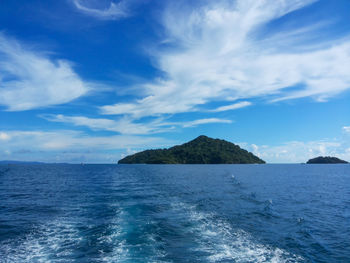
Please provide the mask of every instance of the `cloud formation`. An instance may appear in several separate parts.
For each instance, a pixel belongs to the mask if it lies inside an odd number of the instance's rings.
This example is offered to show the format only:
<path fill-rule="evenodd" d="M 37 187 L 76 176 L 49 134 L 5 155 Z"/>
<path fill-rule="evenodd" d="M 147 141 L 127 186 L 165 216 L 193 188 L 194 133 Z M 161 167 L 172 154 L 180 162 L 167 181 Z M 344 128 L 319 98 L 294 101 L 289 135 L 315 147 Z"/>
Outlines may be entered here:
<path fill-rule="evenodd" d="M 122 0 L 116 3 L 117 2 L 110 1 L 110 4 L 108 8 L 100 9 L 98 8 L 88 7 L 89 2 L 93 2 L 92 1 L 86 0 L 72 0 L 73 3 L 78 10 L 88 15 L 104 20 L 115 20 L 123 18 L 129 16 L 129 13 L 126 2 L 125 0 Z"/>
<path fill-rule="evenodd" d="M 10 138 L 10 137 L 7 133 L 3 132 L 0 132 L 0 140 L 5 141 L 9 140 Z"/>
<path fill-rule="evenodd" d="M 254 144 L 248 145 L 243 143 L 241 147 L 245 147 L 251 151 L 256 155 L 268 162 L 275 163 L 305 163 L 309 159 L 314 158 L 320 156 L 334 156 L 350 162 L 350 146 L 349 142 L 343 140 L 337 139 L 332 140 L 308 141 L 307 142 L 299 141 L 293 141 L 284 143 L 284 144 L 272 146 L 270 145 L 261 145 L 259 146 Z"/>
<path fill-rule="evenodd" d="M 146 96 L 138 100 L 100 107 L 102 114 L 127 114 L 137 118 L 165 114 L 198 111 L 200 106 L 212 101 L 231 101 L 230 105 L 225 105 L 215 111 L 234 109 L 232 101 L 260 97 L 272 102 L 305 97 L 311 97 L 319 101 L 323 101 L 350 88 L 350 76 L 347 70 L 350 66 L 350 42 L 346 40 L 325 40 L 309 42 L 310 36 L 318 35 L 326 21 L 319 21 L 300 27 L 281 29 L 263 34 L 264 26 L 286 15 L 316 2 L 316 0 L 290 0 L 266 1 L 246 0 L 224 1 L 209 1 L 204 5 L 194 8 L 187 7 L 183 1 L 181 5 L 172 5 L 163 16 L 164 37 L 163 46 L 152 53 L 157 68 L 163 73 L 162 77 L 143 85 Z"/>
<path fill-rule="evenodd" d="M 92 136 L 82 132 L 70 130 L 44 131 L 30 131 L 16 130 L 14 131 L 0 131 L 1 136 L 6 138 L 6 140 L 1 139 L 0 160 L 17 160 L 55 162 L 80 162 L 84 161 L 89 162 L 116 162 L 121 156 L 121 151 L 123 152 L 127 149 L 134 149 L 142 150 L 146 148 L 157 147 L 166 147 L 174 143 L 165 139 L 155 137 L 133 136 L 125 135 L 103 136 Z"/>
<path fill-rule="evenodd" d="M 0 156 L 0 160 L 18 160 L 35 161 L 58 162 L 111 162 L 123 157 L 125 153 L 130 154 L 146 149 L 163 148 L 183 143 L 180 141 L 173 141 L 157 137 L 153 137 L 129 135 L 99 136 L 89 135 L 83 132 L 70 130 L 44 131 L 30 131 L 16 130 L 14 131 L 0 131 L 0 139 L 1 143 Z M 239 143 L 240 146 L 252 152 L 268 162 L 275 163 L 298 163 L 305 162 L 309 159 L 318 156 L 335 156 L 345 160 L 350 161 L 350 146 L 349 141 L 340 139 L 334 139 L 332 140 L 308 141 L 293 141 L 278 145 L 259 145 L 243 143 Z"/>
<path fill-rule="evenodd" d="M 343 130 L 345 133 L 349 133 L 350 135 L 350 126 L 345 126 L 344 125 Z"/>
<path fill-rule="evenodd" d="M 214 112 L 221 112 L 225 111 L 238 109 L 241 108 L 247 107 L 251 105 L 252 105 L 252 103 L 247 101 L 244 101 L 240 102 L 233 104 L 222 106 L 215 109 L 211 111 Z"/>
<path fill-rule="evenodd" d="M 86 94 L 89 90 L 87 86 L 74 71 L 71 64 L 68 61 L 60 60 L 55 61 L 44 55 L 24 47 L 17 41 L 9 38 L 0 32 L 0 105 L 4 105 L 8 111 L 21 111 L 61 104 L 69 102 Z"/>
<path fill-rule="evenodd" d="M 178 127 L 194 127 L 200 125 L 211 123 L 231 123 L 231 120 L 215 118 L 199 119 L 191 121 L 179 122 L 167 122 L 162 118 L 158 118 L 152 121 L 144 123 L 136 122 L 128 118 L 124 117 L 117 120 L 106 119 L 102 118 L 90 118 L 83 116 L 65 116 L 60 114 L 58 115 L 42 115 L 40 116 L 49 121 L 65 123 L 72 124 L 76 126 L 84 126 L 89 128 L 93 130 L 100 130 L 111 131 L 122 134 L 135 135 L 147 134 L 151 134 L 171 131 Z"/>
<path fill-rule="evenodd" d="M 157 121 L 145 124 L 141 123 L 136 123 L 126 118 L 122 118 L 118 120 L 114 120 L 102 118 L 90 118 L 83 116 L 65 116 L 60 114 L 58 115 L 43 115 L 42 117 L 49 121 L 65 123 L 72 124 L 76 126 L 84 126 L 89 128 L 93 130 L 100 130 L 111 131 L 122 134 L 132 134 L 130 135 L 139 134 L 148 134 L 160 132 L 168 130 L 168 129 L 160 127 L 160 123 Z"/>
<path fill-rule="evenodd" d="M 119 149 L 145 147 L 151 144 L 157 144 L 157 142 L 166 142 L 166 140 L 158 138 L 119 135 L 102 137 L 100 136 L 92 136 L 79 131 L 69 130 L 45 131 L 28 131 L 17 130 L 13 131 L 2 131 L 1 134 L 6 134 L 7 138 L 5 142 L 3 142 L 3 149 L 6 149 L 7 146 L 11 145 L 11 151 L 20 148 L 26 148 L 34 150 L 51 150 L 86 149 L 99 148 L 108 150 L 111 149 Z"/>
<path fill-rule="evenodd" d="M 230 120 L 214 118 L 209 118 L 205 119 L 200 119 L 188 122 L 184 122 L 183 125 L 183 127 L 193 127 L 197 126 L 201 124 L 218 123 L 232 123 L 232 121 Z"/>

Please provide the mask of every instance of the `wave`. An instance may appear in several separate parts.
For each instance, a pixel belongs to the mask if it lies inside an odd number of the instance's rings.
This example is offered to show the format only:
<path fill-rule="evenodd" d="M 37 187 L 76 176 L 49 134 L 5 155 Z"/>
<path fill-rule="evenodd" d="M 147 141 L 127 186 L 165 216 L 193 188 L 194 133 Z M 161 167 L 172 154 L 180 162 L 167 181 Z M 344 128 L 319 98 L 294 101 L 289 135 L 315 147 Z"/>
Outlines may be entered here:
<path fill-rule="evenodd" d="M 19 238 L 6 240 L 0 243 L 0 262 L 73 262 L 77 261 L 92 262 L 116 262 L 120 263 L 153 262 L 161 263 L 172 262 L 259 262 L 284 263 L 302 262 L 304 259 L 285 250 L 262 243 L 249 233 L 233 225 L 229 221 L 213 212 L 205 212 L 199 209 L 199 205 L 194 205 L 183 202 L 176 198 L 162 198 L 167 202 L 157 205 L 151 205 L 149 201 L 135 200 L 133 195 L 129 200 L 125 200 L 122 206 L 114 203 L 108 218 L 95 213 L 96 218 L 91 218 L 91 212 L 62 217 L 33 228 L 31 232 Z M 265 200 L 267 208 L 272 205 L 272 200 Z M 249 198 L 256 201 L 256 196 L 254 192 Z M 93 206 L 89 208 L 97 208 Z"/>
<path fill-rule="evenodd" d="M 113 223 L 109 225 L 109 233 L 111 234 L 101 236 L 101 242 L 103 242 L 105 247 L 108 246 L 113 248 L 109 253 L 101 253 L 100 256 L 101 261 L 106 262 L 160 262 L 164 263 L 169 262 L 164 259 L 166 255 L 163 249 L 161 249 L 164 245 L 159 238 L 156 231 L 157 225 L 155 221 L 149 220 L 138 220 L 130 209 L 126 209 L 121 212 Z"/>
<path fill-rule="evenodd" d="M 200 262 L 204 261 L 208 262 L 266 262 L 277 263 L 284 262 L 288 263 L 304 261 L 302 257 L 290 253 L 282 249 L 262 244 L 255 240 L 255 238 L 245 231 L 239 228 L 235 228 L 228 222 L 220 218 L 213 213 L 207 213 L 199 211 L 195 206 L 179 202 L 173 205 L 174 209 L 186 216 L 185 220 L 189 221 L 188 227 L 185 231 L 185 235 L 194 237 L 195 245 L 193 251 L 198 253 L 204 258 Z"/>
<path fill-rule="evenodd" d="M 165 246 L 156 234 L 160 232 L 154 229 L 159 227 L 153 220 L 138 220 L 130 209 L 121 209 L 116 212 L 112 221 L 107 224 L 85 225 L 75 218 L 71 220 L 67 220 L 67 218 L 60 218 L 48 223 L 44 224 L 39 227 L 33 227 L 32 231 L 20 238 L 8 240 L 0 243 L 0 262 L 75 262 L 80 260 L 90 262 L 156 262 L 163 263 L 170 262 L 164 259 L 166 255 L 163 248 Z"/>
<path fill-rule="evenodd" d="M 5 241 L 0 245 L 0 254 L 2 259 L 6 262 L 72 262 L 71 258 L 74 252 L 74 244 L 78 243 L 81 239 L 79 232 L 74 225 L 66 222 L 58 221 L 53 222 L 39 227 L 34 227 L 30 233 L 16 240 L 13 239 Z"/>

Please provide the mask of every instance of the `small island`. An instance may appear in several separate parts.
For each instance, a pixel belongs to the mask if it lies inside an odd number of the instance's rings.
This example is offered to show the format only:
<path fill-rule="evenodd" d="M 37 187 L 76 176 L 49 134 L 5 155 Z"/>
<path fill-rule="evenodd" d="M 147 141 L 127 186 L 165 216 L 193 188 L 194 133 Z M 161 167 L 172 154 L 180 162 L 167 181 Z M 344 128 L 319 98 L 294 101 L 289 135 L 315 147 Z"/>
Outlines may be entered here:
<path fill-rule="evenodd" d="M 344 164 L 348 163 L 348 162 L 335 157 L 325 156 L 326 157 L 320 156 L 315 158 L 314 158 L 307 161 L 307 164 Z"/>
<path fill-rule="evenodd" d="M 239 147 L 239 146 L 224 140 L 217 139 L 213 139 L 203 135 L 201 135 L 195 139 L 184 144 L 165 149 L 147 150 L 131 155 L 119 160 L 118 164 L 263 164 L 266 162 L 253 154 Z"/>

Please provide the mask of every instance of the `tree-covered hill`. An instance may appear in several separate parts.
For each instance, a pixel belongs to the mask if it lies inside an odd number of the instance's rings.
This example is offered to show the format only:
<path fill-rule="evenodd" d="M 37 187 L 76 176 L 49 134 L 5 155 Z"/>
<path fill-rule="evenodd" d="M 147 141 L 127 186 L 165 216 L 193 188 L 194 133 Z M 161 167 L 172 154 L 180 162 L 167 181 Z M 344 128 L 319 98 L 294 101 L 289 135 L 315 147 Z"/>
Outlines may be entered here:
<path fill-rule="evenodd" d="M 327 157 L 320 156 L 315 158 L 314 158 L 307 161 L 307 164 L 330 164 L 345 163 L 349 163 L 345 161 L 335 157 L 325 156 Z"/>
<path fill-rule="evenodd" d="M 254 163 L 261 164 L 265 162 L 253 154 L 239 147 L 239 146 L 224 140 L 217 139 L 213 139 L 203 135 L 202 135 L 187 143 L 169 148 L 170 149 L 164 149 L 148 150 L 131 155 L 119 160 L 118 164 L 250 164 Z"/>

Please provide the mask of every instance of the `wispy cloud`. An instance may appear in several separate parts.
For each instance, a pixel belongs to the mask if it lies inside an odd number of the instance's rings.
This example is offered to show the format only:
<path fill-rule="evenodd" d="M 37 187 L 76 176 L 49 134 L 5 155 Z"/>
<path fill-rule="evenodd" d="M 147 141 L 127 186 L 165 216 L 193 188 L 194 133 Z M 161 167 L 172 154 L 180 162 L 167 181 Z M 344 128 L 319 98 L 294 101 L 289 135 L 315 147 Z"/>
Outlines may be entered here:
<path fill-rule="evenodd" d="M 107 136 L 103 137 L 99 136 L 92 136 L 79 131 L 69 130 L 45 131 L 26 131 L 16 130 L 14 131 L 2 131 L 1 133 L 6 135 L 9 138 L 2 144 L 3 150 L 7 146 L 11 146 L 11 151 L 19 147 L 36 150 L 58 150 L 86 149 L 99 148 L 108 150 L 113 149 L 140 148 L 146 147 L 158 142 L 166 143 L 165 139 L 151 137 L 147 137 L 119 135 Z"/>
<path fill-rule="evenodd" d="M 87 84 L 83 82 L 80 78 L 74 71 L 71 64 L 67 61 L 61 60 L 51 60 L 48 56 L 24 47 L 17 41 L 6 36 L 0 32 L 0 105 L 4 105 L 10 111 L 20 111 L 66 103 L 71 101 L 87 93 L 89 89 Z"/>
<path fill-rule="evenodd" d="M 258 156 L 265 160 L 269 162 L 276 163 L 296 163 L 305 162 L 309 159 L 319 156 L 334 156 L 350 162 L 350 142 L 347 138 L 341 137 L 343 138 L 337 138 L 320 140 L 316 141 L 292 141 L 288 142 L 278 145 L 260 145 L 243 143 L 242 146 L 248 149 Z M 348 127 L 343 127 L 343 131 L 347 132 Z"/>
<path fill-rule="evenodd" d="M 200 119 L 188 122 L 186 122 L 182 125 L 185 127 L 192 127 L 197 126 L 201 124 L 218 123 L 232 123 L 232 121 L 230 120 L 214 118 L 209 118 L 205 119 Z"/>
<path fill-rule="evenodd" d="M 64 162 L 109 162 L 114 161 L 123 157 L 126 150 L 128 154 L 133 153 L 141 150 L 153 148 L 163 148 L 183 143 L 179 141 L 173 141 L 157 137 L 123 135 L 103 136 L 94 136 L 81 132 L 70 130 L 44 131 L 25 131 L 17 130 L 15 131 L 0 131 L 0 138 L 1 144 L 0 155 L 0 159 L 24 160 L 31 161 Z M 278 145 L 260 145 L 244 143 L 239 143 L 242 147 L 251 151 L 268 162 L 277 163 L 296 163 L 305 162 L 309 159 L 318 156 L 335 156 L 345 160 L 350 161 L 350 145 L 348 141 L 337 139 L 331 140 L 309 141 L 293 141 Z"/>
<path fill-rule="evenodd" d="M 6 141 L 10 139 L 10 137 L 7 133 L 3 132 L 0 132 L 0 140 L 2 141 Z"/>
<path fill-rule="evenodd" d="M 102 118 L 90 118 L 83 116 L 70 116 L 46 114 L 47 115 L 41 115 L 41 117 L 49 121 L 65 123 L 71 124 L 75 126 L 84 126 L 89 128 L 93 130 L 100 130 L 111 131 L 122 134 L 131 135 L 151 134 L 165 132 L 174 131 L 175 128 L 180 127 L 194 127 L 200 125 L 211 123 L 232 123 L 231 120 L 215 118 L 199 119 L 191 121 L 179 122 L 170 122 L 166 121 L 162 118 L 158 118 L 154 120 L 147 122 L 136 122 L 130 118 L 124 117 L 117 120 L 114 120 Z"/>
<path fill-rule="evenodd" d="M 100 130 L 111 131 L 116 132 L 122 134 L 127 134 L 131 135 L 138 134 L 149 134 L 163 132 L 168 130 L 171 128 L 164 128 L 159 125 L 166 126 L 158 121 L 157 120 L 149 123 L 136 123 L 129 119 L 124 117 L 117 120 L 114 120 L 102 118 L 90 118 L 82 116 L 75 116 L 53 115 L 42 115 L 42 117 L 49 121 L 66 123 L 75 125 L 76 126 L 84 126 L 89 128 L 93 130 Z"/>
<path fill-rule="evenodd" d="M 241 108 L 247 107 L 251 105 L 252 105 L 252 103 L 247 101 L 244 101 L 240 102 L 233 104 L 222 106 L 217 108 L 211 111 L 214 112 L 220 112 L 224 111 L 233 110 Z"/>
<path fill-rule="evenodd" d="M 275 163 L 303 163 L 312 158 L 319 156 L 334 156 L 345 160 L 350 161 L 350 146 L 347 142 L 339 140 L 322 140 L 320 141 L 310 141 L 306 142 L 300 141 L 295 141 L 289 142 L 279 145 L 274 146 L 268 145 L 257 145 L 253 144 L 249 145 L 245 144 L 241 146 L 248 149 L 261 158 L 268 162 Z"/>
<path fill-rule="evenodd" d="M 164 73 L 162 77 L 143 85 L 146 97 L 133 101 L 100 107 L 102 114 L 127 114 L 137 118 L 164 114 L 197 111 L 199 106 L 214 100 L 228 101 L 262 97 L 271 102 L 306 97 L 311 97 L 319 101 L 323 101 L 350 88 L 350 76 L 347 70 L 350 66 L 350 42 L 346 40 L 326 39 L 312 42 L 310 36 L 318 35 L 327 21 L 320 21 L 300 27 L 276 30 L 267 34 L 260 34 L 265 25 L 294 11 L 316 2 L 316 0 L 288 0 L 270 1 L 239 0 L 235 1 L 209 1 L 204 5 L 194 9 L 185 5 L 172 5 L 164 15 L 162 21 L 164 28 L 164 45 L 151 53 L 159 70 Z M 236 107 L 230 105 L 213 111 L 220 111 Z M 294 41 L 297 34 L 299 41 Z"/>
<path fill-rule="evenodd" d="M 153 148 L 166 147 L 175 143 L 162 138 L 139 136 L 120 135 L 108 136 L 92 136 L 85 133 L 71 130 L 43 131 L 25 131 L 17 130 L 15 131 L 0 131 L 1 136 L 6 138 L 6 140 L 1 140 L 0 160 L 8 159 L 15 160 L 58 162 L 80 162 L 84 161 L 95 162 L 105 162 L 116 161 L 126 149 L 141 150 L 149 148 Z"/>
<path fill-rule="evenodd" d="M 103 8 L 93 7 L 93 4 L 97 5 L 95 1 L 83 0 L 72 0 L 73 3 L 78 10 L 88 15 L 93 16 L 99 19 L 108 20 L 115 20 L 123 18 L 129 16 L 129 11 L 127 6 L 127 2 L 124 0 L 122 0 L 117 3 L 113 2 L 113 0 L 112 0 L 107 8 Z"/>
<path fill-rule="evenodd" d="M 349 133 L 350 135 L 350 126 L 345 126 L 342 128 L 345 133 Z"/>

